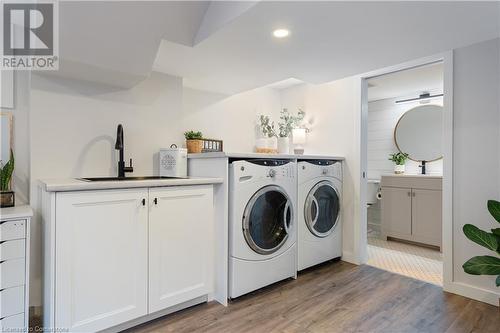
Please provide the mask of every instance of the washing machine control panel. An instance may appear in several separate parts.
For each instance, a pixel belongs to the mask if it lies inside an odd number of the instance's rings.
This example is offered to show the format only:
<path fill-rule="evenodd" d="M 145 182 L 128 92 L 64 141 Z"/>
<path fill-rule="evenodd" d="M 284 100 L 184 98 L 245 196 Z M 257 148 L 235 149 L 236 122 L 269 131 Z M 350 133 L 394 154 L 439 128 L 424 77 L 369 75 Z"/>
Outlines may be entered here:
<path fill-rule="evenodd" d="M 274 179 L 286 179 L 284 178 L 293 179 L 296 177 L 295 166 L 295 162 L 288 160 L 257 159 L 251 160 L 243 161 L 246 163 L 236 162 L 241 165 L 237 168 L 239 171 L 239 176 L 243 177 L 251 175 L 255 177 L 269 178 Z"/>

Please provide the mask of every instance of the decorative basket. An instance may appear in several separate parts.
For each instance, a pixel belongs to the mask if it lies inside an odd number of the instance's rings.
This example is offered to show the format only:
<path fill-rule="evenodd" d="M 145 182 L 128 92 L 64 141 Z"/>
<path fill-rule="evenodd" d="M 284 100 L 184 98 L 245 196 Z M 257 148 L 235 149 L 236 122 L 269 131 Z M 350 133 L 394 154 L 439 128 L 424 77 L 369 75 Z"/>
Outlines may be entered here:
<path fill-rule="evenodd" d="M 194 139 L 192 140 L 186 140 L 186 146 L 189 154 L 190 153 L 201 153 L 203 148 L 203 140 L 199 139 Z"/>
<path fill-rule="evenodd" d="M 1 191 L 0 194 L 0 206 L 1 208 L 10 207 L 14 207 L 15 205 L 15 192 L 13 191 Z"/>

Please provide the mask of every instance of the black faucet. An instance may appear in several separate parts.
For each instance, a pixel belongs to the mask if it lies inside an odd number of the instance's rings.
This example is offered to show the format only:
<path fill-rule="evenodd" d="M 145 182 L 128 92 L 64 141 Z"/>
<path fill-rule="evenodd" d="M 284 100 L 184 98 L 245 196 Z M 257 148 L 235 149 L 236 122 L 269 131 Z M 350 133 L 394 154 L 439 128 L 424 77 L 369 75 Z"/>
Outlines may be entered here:
<path fill-rule="evenodd" d="M 118 177 L 125 177 L 125 173 L 128 172 L 133 172 L 132 161 L 132 159 L 130 159 L 130 166 L 128 167 L 125 166 L 124 157 L 124 146 L 123 131 L 123 127 L 120 123 L 117 128 L 117 136 L 115 145 L 115 149 L 120 151 L 119 152 L 118 171 Z"/>
<path fill-rule="evenodd" d="M 424 175 L 426 174 L 426 162 L 427 161 L 423 160 L 421 161 L 421 165 L 418 166 L 421 168 L 421 174 Z"/>

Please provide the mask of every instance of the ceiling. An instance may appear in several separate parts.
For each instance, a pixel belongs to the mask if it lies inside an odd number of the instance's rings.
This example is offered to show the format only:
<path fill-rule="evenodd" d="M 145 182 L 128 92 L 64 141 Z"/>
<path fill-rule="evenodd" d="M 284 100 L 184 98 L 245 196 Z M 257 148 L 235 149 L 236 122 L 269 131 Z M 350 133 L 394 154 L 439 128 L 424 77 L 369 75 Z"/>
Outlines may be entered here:
<path fill-rule="evenodd" d="M 117 1 L 99 2 L 71 1 L 60 3 L 60 71 L 52 74 L 124 87 L 129 87 L 144 79 L 154 70 L 182 77 L 187 87 L 228 94 L 232 94 L 292 78 L 311 83 L 321 83 L 369 71 L 500 36 L 500 3 L 494 2 L 342 2 L 282 1 L 278 2 L 180 1 Z M 288 28 L 292 32 L 288 38 L 275 39 L 271 32 L 278 27 Z"/>
<path fill-rule="evenodd" d="M 415 98 L 420 94 L 426 92 L 439 93 L 443 92 L 443 63 L 437 63 L 430 65 L 424 66 L 375 77 L 368 80 L 368 100 L 370 101 L 407 96 L 413 94 Z"/>

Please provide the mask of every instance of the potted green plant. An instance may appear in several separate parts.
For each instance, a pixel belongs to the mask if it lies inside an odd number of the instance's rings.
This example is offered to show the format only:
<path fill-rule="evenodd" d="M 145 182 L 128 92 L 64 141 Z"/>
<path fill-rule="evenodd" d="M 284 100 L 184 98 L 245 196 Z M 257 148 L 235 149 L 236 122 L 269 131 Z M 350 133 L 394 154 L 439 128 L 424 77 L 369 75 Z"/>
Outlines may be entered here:
<path fill-rule="evenodd" d="M 186 141 L 186 146 L 189 154 L 190 153 L 201 153 L 203 148 L 203 141 L 201 140 L 203 137 L 202 133 L 203 132 L 190 130 L 191 131 L 186 131 L 184 134 Z"/>
<path fill-rule="evenodd" d="M 409 155 L 407 153 L 400 152 L 396 153 L 390 154 L 389 160 L 395 163 L 395 167 L 394 170 L 395 174 L 403 174 L 405 171 L 405 167 L 406 159 L 407 161 Z"/>
<path fill-rule="evenodd" d="M 290 153 L 290 135 L 293 129 L 300 126 L 305 116 L 305 112 L 299 108 L 298 114 L 295 116 L 290 114 L 286 108 L 283 108 L 280 113 L 280 122 L 278 122 L 278 152 L 284 154 Z"/>
<path fill-rule="evenodd" d="M 259 115 L 259 122 L 260 136 L 256 142 L 256 153 L 277 153 L 277 146 L 276 139 L 277 135 L 275 129 L 275 125 L 273 121 L 271 121 L 269 116 L 265 115 Z"/>
<path fill-rule="evenodd" d="M 496 286 L 500 288 L 500 228 L 492 228 L 490 232 L 484 231 L 471 224 L 465 224 L 463 228 L 463 232 L 468 239 L 478 244 L 495 253 L 495 256 L 490 255 L 476 256 L 464 263 L 462 267 L 466 273 L 474 275 L 496 275 Z M 493 200 L 488 200 L 487 206 L 488 211 L 496 222 L 500 223 L 500 202 Z"/>
<path fill-rule="evenodd" d="M 15 195 L 11 188 L 11 181 L 15 163 L 13 151 L 10 149 L 10 157 L 8 162 L 4 164 L 3 161 L 0 161 L 0 207 L 11 207 L 15 205 Z"/>

